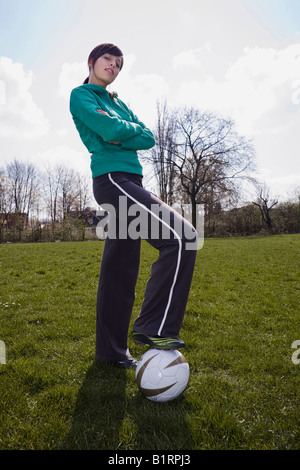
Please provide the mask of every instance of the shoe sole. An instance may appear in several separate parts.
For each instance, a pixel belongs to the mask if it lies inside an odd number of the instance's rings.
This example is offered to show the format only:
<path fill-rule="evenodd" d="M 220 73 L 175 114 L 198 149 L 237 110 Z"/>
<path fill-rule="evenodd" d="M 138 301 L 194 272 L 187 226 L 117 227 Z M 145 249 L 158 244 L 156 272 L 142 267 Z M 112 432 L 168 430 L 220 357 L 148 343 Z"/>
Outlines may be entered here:
<path fill-rule="evenodd" d="M 119 362 L 114 362 L 113 364 L 115 367 L 127 369 L 136 369 L 137 367 L 137 363 Z"/>
<path fill-rule="evenodd" d="M 137 360 L 127 361 L 102 361 L 98 359 L 96 359 L 96 363 L 98 367 L 101 367 L 101 365 L 108 366 L 117 367 L 115 368 L 132 369 L 136 369 L 138 362 Z"/>
<path fill-rule="evenodd" d="M 144 346 L 147 345 L 154 349 L 174 350 L 176 349 L 183 348 L 185 345 L 183 341 L 182 340 L 178 340 L 171 338 L 152 338 L 146 335 L 140 334 L 135 333 L 133 336 L 133 340 L 136 345 Z"/>

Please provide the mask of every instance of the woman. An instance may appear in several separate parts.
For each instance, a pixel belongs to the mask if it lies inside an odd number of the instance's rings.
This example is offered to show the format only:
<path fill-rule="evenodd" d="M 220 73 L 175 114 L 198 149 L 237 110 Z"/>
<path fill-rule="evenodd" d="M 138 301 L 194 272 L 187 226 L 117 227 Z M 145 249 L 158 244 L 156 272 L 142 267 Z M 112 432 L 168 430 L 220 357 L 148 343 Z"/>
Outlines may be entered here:
<path fill-rule="evenodd" d="M 153 265 L 150 278 L 147 283 L 146 290 L 140 313 L 134 324 L 133 339 L 136 344 L 145 345 L 159 349 L 176 349 L 184 346 L 184 342 L 179 339 L 179 332 L 181 328 L 195 263 L 196 249 L 187 249 L 186 236 L 187 228 L 193 232 L 192 236 L 196 239 L 197 233 L 184 219 L 142 187 L 142 167 L 138 159 L 137 151 L 154 147 L 155 141 L 152 133 L 118 97 L 117 93 L 108 93 L 107 88 L 117 77 L 123 66 L 123 55 L 120 49 L 114 45 L 105 43 L 98 46 L 92 51 L 88 59 L 89 76 L 83 84 L 72 91 L 70 101 L 70 110 L 76 127 L 83 142 L 91 154 L 91 166 L 94 196 L 99 205 L 113 208 L 109 224 L 113 224 L 116 228 L 115 233 L 106 237 L 101 266 L 97 296 L 96 349 L 95 356 L 96 360 L 113 363 L 125 367 L 136 367 L 137 363 L 128 350 L 128 331 L 134 302 L 135 290 L 139 267 L 141 238 L 137 236 L 124 236 L 124 226 L 127 230 L 132 217 L 130 213 L 134 205 L 147 222 L 146 232 L 143 237 L 160 252 L 158 259 Z"/>

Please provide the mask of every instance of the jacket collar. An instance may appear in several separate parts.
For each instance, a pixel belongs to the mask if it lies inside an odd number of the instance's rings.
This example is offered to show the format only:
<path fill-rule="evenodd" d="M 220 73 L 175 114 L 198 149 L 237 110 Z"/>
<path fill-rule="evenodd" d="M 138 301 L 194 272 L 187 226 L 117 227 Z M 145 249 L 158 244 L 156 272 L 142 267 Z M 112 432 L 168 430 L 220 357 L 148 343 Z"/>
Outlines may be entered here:
<path fill-rule="evenodd" d="M 94 91 L 99 95 L 109 95 L 109 92 L 104 88 L 99 85 L 93 84 L 84 84 L 83 86 L 88 88 Z M 116 92 L 114 92 L 114 96 L 116 97 L 118 96 Z"/>

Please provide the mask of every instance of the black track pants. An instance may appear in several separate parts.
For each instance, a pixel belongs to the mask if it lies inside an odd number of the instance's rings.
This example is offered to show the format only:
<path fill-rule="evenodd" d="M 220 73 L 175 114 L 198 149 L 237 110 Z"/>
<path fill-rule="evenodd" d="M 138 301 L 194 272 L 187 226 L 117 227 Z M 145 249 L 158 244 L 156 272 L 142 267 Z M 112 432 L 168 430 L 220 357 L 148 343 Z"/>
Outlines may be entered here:
<path fill-rule="evenodd" d="M 139 270 L 141 238 L 146 239 L 159 253 L 158 259 L 153 263 L 140 312 L 134 324 L 134 331 L 150 335 L 170 336 L 178 337 L 183 320 L 194 269 L 196 254 L 195 241 L 198 235 L 189 223 L 169 207 L 143 188 L 141 176 L 127 173 L 114 172 L 94 178 L 93 183 L 94 196 L 98 204 L 109 212 L 109 230 L 106 238 L 101 265 L 97 298 L 96 343 L 96 359 L 107 361 L 120 361 L 129 356 L 128 345 L 128 332 L 135 296 L 135 288 Z M 136 233 L 140 231 L 140 236 Z"/>

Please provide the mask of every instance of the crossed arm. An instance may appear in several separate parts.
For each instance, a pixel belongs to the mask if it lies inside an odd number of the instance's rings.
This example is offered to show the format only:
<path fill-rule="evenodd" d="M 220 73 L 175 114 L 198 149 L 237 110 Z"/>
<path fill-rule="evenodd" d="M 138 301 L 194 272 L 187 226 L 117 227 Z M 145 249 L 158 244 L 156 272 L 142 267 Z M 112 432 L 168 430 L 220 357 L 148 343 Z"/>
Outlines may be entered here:
<path fill-rule="evenodd" d="M 71 94 L 70 108 L 72 115 L 78 119 L 90 129 L 99 135 L 106 142 L 121 146 L 123 149 L 140 150 L 149 149 L 155 145 L 155 140 L 151 131 L 131 113 L 132 121 L 127 121 L 115 116 L 111 116 L 105 111 L 100 109 L 98 104 L 90 93 L 80 93 L 75 89 Z"/>

